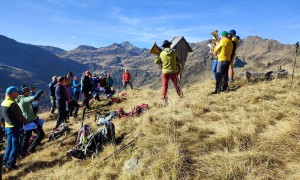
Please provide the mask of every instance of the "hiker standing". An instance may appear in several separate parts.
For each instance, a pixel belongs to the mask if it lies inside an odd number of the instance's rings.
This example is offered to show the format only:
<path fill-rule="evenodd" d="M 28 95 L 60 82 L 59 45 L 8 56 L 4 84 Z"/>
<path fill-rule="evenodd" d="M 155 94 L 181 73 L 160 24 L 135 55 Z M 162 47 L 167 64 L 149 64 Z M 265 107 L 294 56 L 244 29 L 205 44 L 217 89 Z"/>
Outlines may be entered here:
<path fill-rule="evenodd" d="M 73 117 L 73 111 L 75 110 L 74 114 L 74 118 L 78 118 L 77 117 L 79 106 L 79 105 L 76 100 L 75 102 L 75 98 L 72 94 L 72 89 L 70 85 L 71 84 L 71 80 L 67 78 L 66 78 L 64 86 L 65 86 L 66 93 L 68 98 L 68 106 L 69 112 L 67 112 L 68 114 L 67 113 L 67 118 L 71 117 L 72 115 Z"/>
<path fill-rule="evenodd" d="M 52 77 L 52 82 L 49 83 L 49 93 L 51 104 L 50 115 L 48 116 L 52 117 L 50 116 L 55 116 L 54 112 L 56 108 L 56 104 L 55 91 L 55 87 L 57 83 L 57 77 L 55 76 Z"/>
<path fill-rule="evenodd" d="M 72 86 L 75 97 L 75 101 L 78 102 L 80 94 L 81 85 L 79 81 L 78 82 L 78 78 L 79 77 L 75 76 L 73 81 L 72 82 Z"/>
<path fill-rule="evenodd" d="M 105 92 L 105 84 L 106 86 L 105 80 L 101 77 L 103 76 L 99 76 L 99 90 L 100 94 L 104 94 Z"/>
<path fill-rule="evenodd" d="M 45 91 L 39 90 L 34 96 L 30 96 L 30 89 L 26 87 L 25 87 L 21 89 L 22 93 L 16 100 L 17 103 L 21 109 L 22 112 L 24 117 L 26 118 L 26 122 L 24 126 L 24 135 L 22 143 L 21 154 L 22 156 L 26 156 L 28 152 L 33 153 L 44 137 L 45 135 L 44 131 L 43 131 L 41 122 L 34 112 L 33 108 L 31 104 L 35 101 L 39 99 L 40 97 L 44 92 Z M 29 145 L 29 141 L 32 135 L 32 131 L 33 132 L 37 135 L 33 142 Z"/>
<path fill-rule="evenodd" d="M 168 86 L 168 82 L 170 78 L 173 83 L 174 83 L 174 86 L 179 97 L 182 98 L 183 98 L 183 93 L 181 89 L 177 74 L 177 63 L 176 58 L 177 60 L 177 54 L 176 50 L 171 49 L 170 46 L 172 43 L 167 40 L 165 40 L 162 45 L 162 46 L 164 49 L 163 50 L 157 58 L 156 57 L 155 63 L 161 66 L 162 68 L 162 98 L 164 105 L 167 105 L 168 99 L 167 94 Z"/>
<path fill-rule="evenodd" d="M 56 105 L 58 109 L 58 113 L 57 122 L 55 128 L 56 129 L 62 122 L 66 121 L 67 111 L 67 105 L 68 99 L 66 91 L 64 86 L 65 82 L 65 78 L 64 76 L 60 76 L 59 78 L 58 76 L 58 81 L 57 85 L 55 89 Z"/>
<path fill-rule="evenodd" d="M 111 87 L 109 88 L 113 87 L 114 82 L 112 77 L 111 76 L 109 72 L 107 75 L 106 84 L 106 86 Z"/>
<path fill-rule="evenodd" d="M 3 116 L 5 121 L 6 143 L 6 148 L 3 162 L 4 162 L 7 169 L 10 170 L 15 169 L 17 168 L 16 164 L 16 160 L 19 155 L 21 148 L 21 137 L 23 133 L 23 125 L 26 121 L 25 117 L 24 117 L 20 108 L 16 102 L 15 101 L 18 97 L 19 93 L 18 88 L 14 86 L 11 86 L 6 89 L 6 95 L 5 99 L 1 104 L 1 108 Z"/>
<path fill-rule="evenodd" d="M 217 60 L 218 62 L 217 57 L 214 53 L 214 46 L 212 42 L 212 41 L 216 39 L 214 38 L 212 39 L 210 39 L 209 42 L 208 46 L 209 48 L 209 56 L 211 59 L 211 69 L 213 73 L 214 77 L 214 80 L 216 80 L 216 74 Z"/>
<path fill-rule="evenodd" d="M 236 53 L 236 49 L 238 48 L 239 37 L 237 36 L 236 35 L 236 31 L 234 30 L 230 30 L 227 37 L 232 40 L 233 46 L 231 57 L 231 60 L 228 71 L 228 79 L 229 83 L 233 82 L 234 80 L 234 74 L 233 67 Z"/>
<path fill-rule="evenodd" d="M 122 76 L 122 80 L 124 89 L 126 89 L 127 84 L 129 84 L 132 90 L 133 88 L 131 81 L 130 83 L 131 76 L 127 69 L 125 69 L 123 75 Z"/>
<path fill-rule="evenodd" d="M 223 91 L 227 90 L 228 86 L 228 71 L 229 65 L 231 61 L 231 57 L 233 46 L 232 41 L 228 38 L 227 37 L 228 34 L 227 31 L 223 31 L 221 34 L 221 39 L 219 43 L 214 49 L 214 53 L 218 53 L 218 60 L 216 74 L 216 83 L 215 92 L 214 90 L 213 94 L 218 94 L 222 91 Z"/>
<path fill-rule="evenodd" d="M 89 71 L 85 71 L 81 79 L 81 85 L 82 91 L 84 98 L 83 102 L 83 106 L 88 109 L 90 108 L 89 105 L 89 101 L 92 90 L 91 75 Z"/>
<path fill-rule="evenodd" d="M 93 88 L 92 89 L 92 93 L 95 100 L 100 101 L 99 94 L 99 86 L 98 88 L 99 84 L 99 77 L 98 79 L 97 74 L 93 74 L 92 81 Z"/>

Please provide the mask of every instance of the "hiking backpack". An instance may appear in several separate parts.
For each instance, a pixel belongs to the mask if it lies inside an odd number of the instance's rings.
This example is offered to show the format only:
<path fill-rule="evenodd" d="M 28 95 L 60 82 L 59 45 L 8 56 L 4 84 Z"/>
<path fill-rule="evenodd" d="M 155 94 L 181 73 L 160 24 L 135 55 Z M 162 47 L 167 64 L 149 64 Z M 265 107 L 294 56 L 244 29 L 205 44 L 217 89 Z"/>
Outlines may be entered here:
<path fill-rule="evenodd" d="M 65 135 L 71 130 L 67 124 L 61 123 L 63 124 L 60 124 L 58 128 L 57 128 L 51 133 L 50 134 L 48 138 L 49 141 L 58 139 L 60 137 L 63 135 Z"/>
<path fill-rule="evenodd" d="M 111 122 L 105 122 L 104 127 L 100 132 L 102 136 L 102 140 L 104 140 L 101 142 L 105 143 L 109 142 L 111 143 L 115 143 L 115 127 L 113 123 Z"/>
<path fill-rule="evenodd" d="M 78 132 L 77 138 L 76 141 L 76 146 L 80 145 L 81 144 L 87 144 L 88 142 L 88 137 L 91 133 L 91 126 L 87 125 L 83 125 L 79 131 Z"/>
<path fill-rule="evenodd" d="M 87 139 L 87 143 L 83 143 L 75 146 L 75 148 L 71 149 L 67 152 L 67 157 L 69 158 L 73 157 L 77 159 L 84 159 L 88 157 L 92 157 L 92 158 L 99 154 L 99 153 L 102 149 L 104 144 L 111 143 L 115 143 L 115 128 L 113 123 L 111 122 L 106 122 L 103 129 L 95 133 L 88 135 Z"/>
<path fill-rule="evenodd" d="M 114 103 L 118 103 L 116 104 L 121 103 L 121 99 L 118 97 L 114 97 L 113 99 L 112 97 L 112 102 Z"/>
<path fill-rule="evenodd" d="M 140 115 L 142 112 L 142 108 L 138 105 L 139 106 L 135 106 L 130 113 L 130 116 L 140 116 Z"/>

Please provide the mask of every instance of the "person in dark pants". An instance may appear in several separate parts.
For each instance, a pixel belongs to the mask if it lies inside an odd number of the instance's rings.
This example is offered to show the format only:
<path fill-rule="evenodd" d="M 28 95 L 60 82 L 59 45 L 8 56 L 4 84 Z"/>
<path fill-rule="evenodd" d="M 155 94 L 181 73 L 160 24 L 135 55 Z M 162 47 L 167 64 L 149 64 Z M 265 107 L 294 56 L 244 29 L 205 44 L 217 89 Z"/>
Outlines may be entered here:
<path fill-rule="evenodd" d="M 66 121 L 67 111 L 67 107 L 68 99 L 64 85 L 65 83 L 65 78 L 64 76 L 60 76 L 59 78 L 58 76 L 58 83 L 55 89 L 55 91 L 56 105 L 58 109 L 58 113 L 57 122 L 55 128 L 55 129 L 59 127 L 59 126 L 62 122 Z"/>
<path fill-rule="evenodd" d="M 129 84 L 131 89 L 133 90 L 133 88 L 132 84 L 130 80 L 131 80 L 131 76 L 127 69 L 125 69 L 123 74 L 122 75 L 122 80 L 124 89 L 126 89 L 127 84 Z"/>
<path fill-rule="evenodd" d="M 67 117 L 69 117 L 73 116 L 73 111 L 75 110 L 74 114 L 74 118 L 78 118 L 77 117 L 79 106 L 79 105 L 76 100 L 75 102 L 75 98 L 72 94 L 71 81 L 69 78 L 66 78 L 65 83 L 66 84 L 64 84 L 68 99 L 68 107 L 69 111 L 67 115 Z"/>
<path fill-rule="evenodd" d="M 89 71 L 85 71 L 83 77 L 82 75 L 81 82 L 82 92 L 84 97 L 83 104 L 84 108 L 90 109 L 89 102 L 92 90 L 93 84 L 92 86 L 91 77 L 91 73 Z"/>
<path fill-rule="evenodd" d="M 21 108 L 23 116 L 26 118 L 26 122 L 24 126 L 24 135 L 22 144 L 21 153 L 22 156 L 27 156 L 28 152 L 32 153 L 35 152 L 36 148 L 41 142 L 45 135 L 44 130 L 43 132 L 42 125 L 38 122 L 40 122 L 39 117 L 35 114 L 33 110 L 32 103 L 33 102 L 39 99 L 40 97 L 44 92 L 45 91 L 39 90 L 34 96 L 30 96 L 30 89 L 26 87 L 25 87 L 21 90 L 23 95 L 19 95 L 16 101 L 20 108 Z M 33 132 L 37 135 L 33 142 L 29 145 L 29 141 L 32 135 L 32 131 Z"/>
<path fill-rule="evenodd" d="M 57 82 L 57 77 L 55 76 L 52 77 L 52 82 L 50 82 L 49 87 L 49 93 L 51 104 L 50 114 L 49 117 L 55 117 L 55 114 L 54 114 L 56 107 L 56 103 L 55 90 Z"/>
<path fill-rule="evenodd" d="M 218 53 L 218 60 L 216 72 L 216 83 L 215 92 L 214 90 L 213 94 L 218 94 L 222 91 L 223 91 L 227 90 L 228 86 L 228 71 L 231 60 L 231 58 L 233 47 L 232 41 L 227 37 L 228 33 L 229 32 L 224 31 L 221 33 L 221 37 L 222 37 L 219 43 L 214 49 L 214 53 Z"/>
<path fill-rule="evenodd" d="M 14 100 L 18 98 L 19 92 L 18 88 L 14 86 L 11 86 L 6 89 L 6 95 L 5 99 L 1 104 L 1 108 L 3 115 L 5 123 L 6 141 L 7 143 L 4 157 L 3 161 L 5 164 L 7 169 L 10 170 L 17 169 L 16 162 L 16 160 L 19 155 L 21 148 L 21 139 L 23 132 L 23 125 L 26 121 L 26 119 L 23 115 L 21 110 L 17 103 Z"/>

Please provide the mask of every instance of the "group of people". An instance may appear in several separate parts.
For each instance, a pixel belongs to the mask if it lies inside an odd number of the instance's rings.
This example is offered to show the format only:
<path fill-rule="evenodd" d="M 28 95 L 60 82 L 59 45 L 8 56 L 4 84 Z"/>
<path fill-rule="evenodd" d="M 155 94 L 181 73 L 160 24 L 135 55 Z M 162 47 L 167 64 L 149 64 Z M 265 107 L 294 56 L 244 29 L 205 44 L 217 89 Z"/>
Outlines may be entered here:
<path fill-rule="evenodd" d="M 17 168 L 16 161 L 19 156 L 24 157 L 36 151 L 36 147 L 40 144 L 45 135 L 43 128 L 44 121 L 37 116 L 40 96 L 44 94 L 44 90 L 35 91 L 35 86 L 28 87 L 25 85 L 20 86 L 22 87 L 11 86 L 6 89 L 5 98 L 1 103 L 1 111 L 3 116 L 6 138 L 6 148 L 3 161 L 8 170 L 12 170 Z M 114 82 L 110 74 L 105 74 L 102 76 L 92 75 L 89 71 L 85 71 L 80 79 L 76 76 L 73 77 L 73 73 L 69 72 L 66 76 L 52 77 L 52 80 L 49 85 L 49 93 L 51 104 L 50 117 L 55 117 L 54 111 L 58 109 L 57 121 L 54 130 L 63 122 L 67 122 L 70 116 L 77 118 L 79 106 L 78 102 L 82 93 L 83 100 L 83 107 L 89 109 L 89 100 L 93 97 L 100 102 L 99 94 L 103 94 L 110 98 L 115 92 L 113 87 Z M 131 81 L 131 76 L 127 69 L 125 70 L 122 76 L 123 86 L 125 89 L 128 84 L 133 89 Z M 33 132 L 36 136 L 31 136 Z"/>
<path fill-rule="evenodd" d="M 5 94 L 5 98 L 1 104 L 1 108 L 3 115 L 5 123 L 6 143 L 6 148 L 3 161 L 5 165 L 8 170 L 17 169 L 16 160 L 19 155 L 25 156 L 36 151 L 36 147 L 40 144 L 45 135 L 42 127 L 45 120 L 40 119 L 36 114 L 36 107 L 34 102 L 39 100 L 40 96 L 45 93 L 41 89 L 35 94 L 30 96 L 33 89 L 29 88 L 25 85 L 22 85 L 20 89 L 15 86 L 11 86 L 7 88 Z M 30 142 L 32 136 L 32 131 L 37 136 Z"/>
<path fill-rule="evenodd" d="M 214 90 L 213 94 L 219 94 L 220 92 L 228 90 L 229 87 L 228 84 L 234 81 L 234 73 L 233 69 L 234 61 L 236 53 L 236 49 L 238 48 L 239 36 L 236 35 L 236 31 L 235 30 L 231 30 L 229 31 L 223 31 L 221 34 L 221 38 L 219 42 L 216 41 L 216 39 L 213 39 L 215 43 L 210 42 L 209 46 L 210 48 L 210 54 L 212 58 L 212 72 L 214 73 L 214 77 L 216 81 L 215 92 Z"/>
<path fill-rule="evenodd" d="M 85 71 L 82 76 L 80 82 L 77 76 L 73 77 L 73 73 L 69 72 L 66 76 L 52 77 L 52 82 L 50 82 L 49 87 L 50 96 L 51 104 L 50 116 L 54 117 L 55 116 L 54 112 L 57 107 L 58 111 L 57 121 L 55 129 L 63 122 L 68 122 L 69 117 L 73 116 L 77 119 L 79 106 L 78 101 L 81 93 L 82 95 L 82 106 L 87 109 L 90 109 L 89 100 L 93 97 L 96 101 L 100 101 L 99 95 L 103 94 L 108 98 L 113 96 L 115 93 L 114 85 L 114 81 L 110 74 L 105 74 L 97 77 L 97 74 L 93 74 L 88 71 Z M 125 89 L 128 83 L 133 90 L 131 80 L 131 76 L 127 69 L 125 70 L 122 76 L 123 85 Z M 74 110 L 74 115 L 72 114 Z"/>

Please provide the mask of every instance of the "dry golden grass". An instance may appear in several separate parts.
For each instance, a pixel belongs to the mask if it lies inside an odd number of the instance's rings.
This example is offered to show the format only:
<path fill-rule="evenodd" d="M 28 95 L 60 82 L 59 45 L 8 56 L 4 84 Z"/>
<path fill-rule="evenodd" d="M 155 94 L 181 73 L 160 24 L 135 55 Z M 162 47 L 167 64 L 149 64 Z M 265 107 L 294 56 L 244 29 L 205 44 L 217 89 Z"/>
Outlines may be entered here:
<path fill-rule="evenodd" d="M 293 88 L 290 85 L 291 79 L 278 79 L 268 82 L 250 83 L 240 80 L 236 82 L 241 86 L 238 91 L 207 96 L 214 88 L 214 83 L 210 81 L 184 88 L 185 98 L 181 100 L 176 95 L 172 85 L 169 90 L 169 107 L 161 107 L 160 92 L 147 89 L 130 91 L 122 99 L 122 103 L 107 107 L 103 106 L 104 102 L 92 106 L 100 108 L 101 112 L 109 112 L 121 107 L 127 112 L 140 103 L 148 103 L 151 109 L 139 117 L 124 119 L 115 119 L 116 135 L 120 142 L 117 146 L 107 145 L 96 159 L 89 159 L 84 161 L 67 159 L 66 152 L 74 146 L 77 131 L 80 126 L 80 120 L 71 120 L 72 133 L 54 142 L 44 142 L 37 152 L 17 162 L 22 168 L 5 174 L 3 179 L 14 179 L 18 178 L 25 179 L 300 179 L 299 169 L 300 151 L 300 110 L 300 83 L 299 76 L 295 76 Z M 146 133 L 133 146 L 120 153 L 116 156 L 103 161 L 103 159 L 132 140 L 141 132 Z M 134 171 L 126 171 L 122 169 L 126 161 L 132 158 L 138 159 L 138 168 Z M 93 114 L 85 120 L 96 132 L 97 128 Z M 45 129 L 48 134 L 56 122 L 48 120 L 45 125 Z M 41 118 L 45 118 L 48 114 L 42 114 Z"/>

